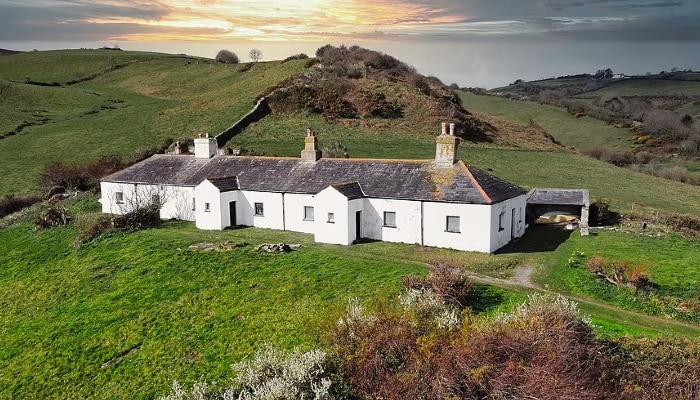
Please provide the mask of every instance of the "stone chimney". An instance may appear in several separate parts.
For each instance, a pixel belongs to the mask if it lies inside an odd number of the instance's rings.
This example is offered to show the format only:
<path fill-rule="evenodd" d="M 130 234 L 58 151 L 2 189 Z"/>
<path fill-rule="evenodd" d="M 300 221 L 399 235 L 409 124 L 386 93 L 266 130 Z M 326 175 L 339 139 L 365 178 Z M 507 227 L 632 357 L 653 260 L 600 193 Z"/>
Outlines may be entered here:
<path fill-rule="evenodd" d="M 455 124 L 453 123 L 449 124 L 449 134 L 448 131 L 448 123 L 442 123 L 442 130 L 441 135 L 438 136 L 436 140 L 436 150 L 435 165 L 441 167 L 452 167 L 458 160 L 459 148 L 459 138 L 455 134 Z"/>
<path fill-rule="evenodd" d="M 314 131 L 309 128 L 307 130 L 307 134 L 305 138 L 305 148 L 301 153 L 301 157 L 302 161 L 307 162 L 315 162 L 321 158 L 322 154 L 318 147 L 318 141 Z"/>
<path fill-rule="evenodd" d="M 195 158 L 200 158 L 207 159 L 212 157 L 218 153 L 218 147 L 217 142 L 215 138 L 209 137 L 209 134 L 207 133 L 204 138 L 200 133 L 199 137 L 194 140 L 195 154 Z"/>

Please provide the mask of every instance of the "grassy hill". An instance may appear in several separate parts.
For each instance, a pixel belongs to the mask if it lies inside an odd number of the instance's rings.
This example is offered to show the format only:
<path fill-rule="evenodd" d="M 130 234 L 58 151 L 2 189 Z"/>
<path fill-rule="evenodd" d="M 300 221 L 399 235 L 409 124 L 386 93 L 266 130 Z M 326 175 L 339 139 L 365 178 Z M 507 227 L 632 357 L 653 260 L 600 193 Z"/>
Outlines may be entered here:
<path fill-rule="evenodd" d="M 627 129 L 617 128 L 599 120 L 589 117 L 575 117 L 562 108 L 534 103 L 529 101 L 513 100 L 502 97 L 477 95 L 466 92 L 460 92 L 460 96 L 466 108 L 476 112 L 493 116 L 509 121 L 524 125 L 535 124 L 543 128 L 557 140 L 564 145 L 583 150 L 599 147 L 606 147 L 627 150 L 631 143 L 632 133 Z"/>
<path fill-rule="evenodd" d="M 0 118 L 0 154 L 0 173 L 5 178 L 0 186 L 0 194 L 25 193 L 36 190 L 37 178 L 43 166 L 54 161 L 86 162 L 107 154 L 131 155 L 138 149 L 158 145 L 165 139 L 191 138 L 206 132 L 218 133 L 250 110 L 257 98 L 269 87 L 303 70 L 303 61 L 258 63 L 243 73 L 240 65 L 226 65 L 191 57 L 106 50 L 73 50 L 26 53 L 0 59 L 0 106 L 3 110 Z M 24 84 L 24 76 L 44 82 L 64 82 L 79 75 L 100 73 L 91 80 L 68 86 L 43 86 Z M 109 67 L 114 62 L 121 67 Z"/>

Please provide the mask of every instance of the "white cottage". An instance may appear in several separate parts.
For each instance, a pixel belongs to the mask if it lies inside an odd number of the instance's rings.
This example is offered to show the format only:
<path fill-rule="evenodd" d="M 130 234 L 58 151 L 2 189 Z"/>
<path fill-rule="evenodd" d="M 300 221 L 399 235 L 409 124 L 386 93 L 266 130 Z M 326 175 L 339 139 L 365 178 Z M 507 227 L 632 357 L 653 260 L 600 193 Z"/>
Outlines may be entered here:
<path fill-rule="evenodd" d="M 492 253 L 525 232 L 526 193 L 523 189 L 492 176 L 457 159 L 459 140 L 454 134 L 454 125 L 443 124 L 442 133 L 437 139 L 436 158 L 431 160 L 323 159 L 314 132 L 308 129 L 302 158 L 218 156 L 215 138 L 195 138 L 195 155 L 156 155 L 103 179 L 101 183 L 103 213 L 121 214 L 154 201 L 161 203 L 161 218 L 195 221 L 197 228 L 217 230 L 240 225 L 312 233 L 318 242 L 348 245 L 363 238 Z"/>

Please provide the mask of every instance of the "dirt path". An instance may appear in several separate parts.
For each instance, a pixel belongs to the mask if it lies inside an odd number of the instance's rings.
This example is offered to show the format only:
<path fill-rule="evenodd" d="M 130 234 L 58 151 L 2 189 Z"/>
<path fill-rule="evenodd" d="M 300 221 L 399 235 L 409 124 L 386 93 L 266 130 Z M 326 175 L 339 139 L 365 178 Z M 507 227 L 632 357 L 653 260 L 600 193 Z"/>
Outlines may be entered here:
<path fill-rule="evenodd" d="M 659 328 L 664 326 L 682 328 L 693 330 L 700 334 L 700 325 L 688 323 L 676 320 L 639 313 L 621 308 L 611 305 L 576 296 L 568 295 L 563 295 L 567 298 L 581 304 L 585 304 L 607 310 L 613 313 L 622 323 L 632 323 L 649 328 L 654 327 Z M 517 267 L 514 271 L 512 278 L 508 279 L 503 279 L 480 275 L 470 271 L 464 271 L 469 278 L 477 282 L 487 284 L 499 286 L 528 288 L 542 293 L 553 294 L 560 294 L 555 292 L 539 287 L 531 281 L 531 277 L 534 270 L 534 266 L 528 264 Z"/>

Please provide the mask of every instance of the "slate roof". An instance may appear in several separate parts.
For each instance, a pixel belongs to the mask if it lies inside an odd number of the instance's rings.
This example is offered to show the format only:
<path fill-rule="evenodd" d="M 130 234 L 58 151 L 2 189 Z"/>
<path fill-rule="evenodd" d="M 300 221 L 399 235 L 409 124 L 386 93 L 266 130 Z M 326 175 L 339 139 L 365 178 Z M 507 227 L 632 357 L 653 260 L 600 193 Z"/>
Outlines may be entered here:
<path fill-rule="evenodd" d="M 365 195 L 360 185 L 357 181 L 350 182 L 332 185 L 333 188 L 350 200 L 365 197 Z"/>
<path fill-rule="evenodd" d="M 102 179 L 106 182 L 156 184 L 194 187 L 206 179 L 227 178 L 236 177 L 239 190 L 315 194 L 330 186 L 348 182 L 358 182 L 359 191 L 368 197 L 484 204 L 497 203 L 526 193 L 523 189 L 492 176 L 459 160 L 453 167 L 438 167 L 430 160 L 332 159 L 321 159 L 315 162 L 304 162 L 297 158 L 217 156 L 208 159 L 197 159 L 190 155 L 155 155 L 143 161 Z"/>
<path fill-rule="evenodd" d="M 240 188 L 237 177 L 233 176 L 234 177 L 214 178 L 210 178 L 208 179 L 214 186 L 218 188 L 220 192 L 227 192 L 237 190 L 241 189 Z"/>
<path fill-rule="evenodd" d="M 589 201 L 589 195 L 588 190 L 584 189 L 533 189 L 528 193 L 527 200 L 527 204 L 556 205 L 577 205 L 581 206 L 586 205 Z"/>

